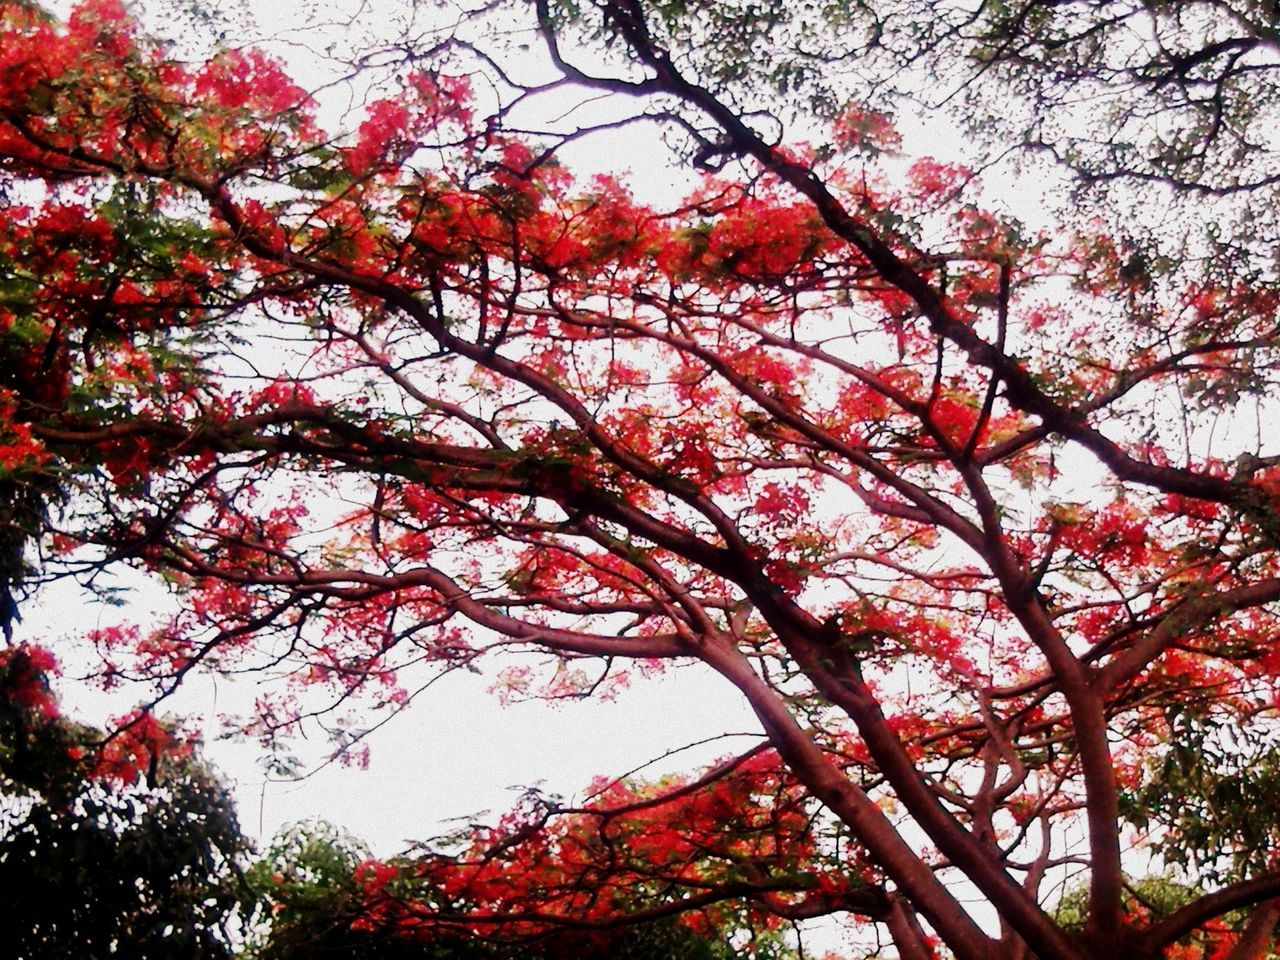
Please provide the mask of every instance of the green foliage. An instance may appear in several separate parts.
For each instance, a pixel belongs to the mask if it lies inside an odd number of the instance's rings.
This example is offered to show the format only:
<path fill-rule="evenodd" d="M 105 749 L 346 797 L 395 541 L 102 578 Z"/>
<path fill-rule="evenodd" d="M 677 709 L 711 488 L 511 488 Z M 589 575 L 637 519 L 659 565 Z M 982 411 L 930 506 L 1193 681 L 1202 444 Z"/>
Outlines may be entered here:
<path fill-rule="evenodd" d="M 776 99 L 802 105 L 807 112 L 829 118 L 837 114 L 847 97 L 844 70 L 832 69 L 854 50 L 864 50 L 874 41 L 875 22 L 861 5 L 815 0 L 794 3 L 783 0 L 723 0 L 713 3 L 691 3 L 686 0 L 662 0 L 644 5 L 648 31 L 662 48 L 676 52 L 681 69 L 731 102 L 758 107 L 762 94 L 773 93 Z M 551 19 L 561 30 L 577 32 L 583 39 L 610 47 L 616 44 L 616 20 L 604 8 L 610 5 L 564 0 L 551 4 Z"/>
<path fill-rule="evenodd" d="M 47 478 L 26 475 L 21 471 L 8 472 L 0 468 L 0 633 L 7 638 L 11 635 L 14 621 L 18 619 L 17 596 L 20 586 L 29 576 L 31 569 L 26 555 L 28 544 L 44 531 L 47 520 L 47 499 L 56 494 Z"/>
<path fill-rule="evenodd" d="M 1159 917 L 1166 916 L 1195 898 L 1201 891 L 1167 877 L 1153 876 L 1131 881 L 1127 885 L 1130 897 L 1127 905 L 1130 911 L 1139 911 Z M 1088 902 L 1089 896 L 1087 886 L 1081 885 L 1068 890 L 1058 903 L 1053 912 L 1055 919 L 1067 930 L 1078 931 L 1083 929 L 1088 919 Z"/>
<path fill-rule="evenodd" d="M 1204 890 L 1169 876 L 1155 875 L 1126 881 L 1125 912 L 1135 919 L 1147 920 L 1165 918 L 1202 895 Z M 1249 916 L 1249 911 L 1235 911 L 1224 915 L 1212 930 L 1198 930 L 1179 941 L 1178 957 L 1222 957 L 1222 944 L 1229 941 L 1223 935 L 1231 935 L 1242 928 Z M 1078 932 L 1084 929 L 1089 917 L 1087 885 L 1081 884 L 1066 891 L 1052 912 L 1054 919 L 1066 930 Z M 1271 949 L 1258 956 L 1255 960 L 1275 960 L 1277 954 Z"/>
<path fill-rule="evenodd" d="M 341 951 L 363 950 L 362 955 L 375 960 L 398 956 L 366 937 L 350 934 L 351 921 L 360 914 L 362 898 L 355 881 L 356 868 L 370 853 L 360 842 L 329 824 L 298 825 L 276 837 L 269 849 L 246 873 L 247 879 L 260 898 L 263 910 L 249 955 L 257 960 L 302 960 L 323 955 L 342 956 Z"/>
<path fill-rule="evenodd" d="M 1261 736 L 1256 728 L 1246 731 L 1236 716 L 1171 703 L 1167 710 L 1170 739 L 1148 763 L 1142 782 L 1125 796 L 1124 817 L 1136 826 L 1151 833 L 1153 844 L 1166 863 L 1214 882 L 1226 882 L 1266 871 L 1280 842 L 1280 827 L 1273 818 L 1259 813 L 1273 809 L 1280 792 L 1280 738 L 1273 729 L 1270 736 Z"/>
<path fill-rule="evenodd" d="M 116 955 L 126 943 L 129 956 L 139 958 L 222 958 L 231 956 L 230 918 L 240 898 L 233 863 L 244 847 L 225 788 L 210 778 L 193 771 L 157 790 L 86 788 L 69 806 L 59 807 L 37 799 L 27 804 L 6 804 L 8 817 L 0 841 L 0 894 L 12 916 L 24 919 L 9 926 L 17 957 L 88 960 Z"/>
<path fill-rule="evenodd" d="M 167 960 L 174 957 L 217 960 L 233 956 L 232 918 L 248 889 L 240 882 L 238 862 L 247 852 L 227 790 L 207 768 L 192 759 L 164 765 L 154 785 L 130 785 L 87 779 L 82 745 L 101 735 L 58 719 L 17 721 L 21 706 L 6 697 L 0 727 L 0 898 L 10 919 L 3 956 L 36 960 L 82 960 L 126 956 L 140 960 Z"/>

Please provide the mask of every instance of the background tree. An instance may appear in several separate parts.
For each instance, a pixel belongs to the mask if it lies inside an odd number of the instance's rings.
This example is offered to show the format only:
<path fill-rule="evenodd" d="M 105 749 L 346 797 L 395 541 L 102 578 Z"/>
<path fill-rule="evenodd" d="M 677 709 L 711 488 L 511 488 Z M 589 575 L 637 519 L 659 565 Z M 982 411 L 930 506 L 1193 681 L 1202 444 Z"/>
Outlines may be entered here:
<path fill-rule="evenodd" d="M 471 872 L 519 875 L 547 849 L 575 875 L 538 874 L 542 913 L 521 915 L 530 898 L 464 897 L 470 921 L 409 898 L 369 901 L 370 921 L 408 900 L 400 926 L 415 933 L 505 919 L 600 927 L 726 903 L 772 917 L 849 913 L 914 960 L 944 949 L 960 959 L 1264 955 L 1276 922 L 1275 816 L 1247 809 L 1259 781 L 1214 746 L 1226 731 L 1268 758 L 1277 701 L 1277 450 L 1263 427 L 1275 378 L 1278 294 L 1267 240 L 1242 229 L 1194 263 L 1190 240 L 1143 228 L 1141 242 L 1074 217 L 1038 233 L 988 205 L 973 170 L 924 158 L 904 161 L 890 118 L 864 100 L 841 109 L 820 147 L 785 142 L 784 128 L 752 110 L 734 58 L 785 19 L 721 4 L 697 24 L 726 38 L 706 53 L 683 47 L 686 6 L 622 0 L 522 8 L 560 78 L 529 84 L 480 44 L 490 7 L 365 56 L 375 93 L 349 136 L 321 131 L 310 99 L 265 55 L 237 49 L 185 64 L 142 36 L 118 4 L 96 0 L 61 24 L 8 4 L 0 56 L 0 147 L 8 196 L 0 260 L 6 381 L 0 461 L 14 483 L 52 483 L 70 495 L 43 542 L 49 576 L 128 564 L 160 574 L 182 599 L 180 612 L 146 630 L 128 623 L 92 632 L 105 679 L 149 681 L 153 708 L 193 669 L 285 673 L 248 727 L 273 747 L 312 724 L 351 744 L 332 712 L 351 701 L 392 712 L 435 672 L 471 666 L 492 652 L 527 654 L 499 680 L 507 692 L 573 698 L 618 686 L 628 664 L 697 663 L 737 686 L 755 711 L 770 751 L 728 761 L 703 791 L 678 781 L 598 806 L 525 810 L 495 831 L 475 830 Z M 556 155 L 592 132 L 660 121 L 708 177 L 669 210 L 643 204 L 607 175 L 577 185 Z M 990 54 L 991 69 L 1068 101 L 1087 88 L 1057 64 L 1057 42 Z M 1141 834 L 1193 895 L 1135 909 L 1123 853 Z M 595 128 L 536 123 L 536 105 L 565 92 L 615 95 L 628 105 Z M 1038 30 L 1063 9 L 1028 5 L 1023 19 L 981 6 L 982 36 Z M 632 860 L 608 848 L 612 830 L 650 841 L 654 816 L 675 855 Z M 1127 50 L 1109 7 L 1071 6 L 1111 51 Z M 1087 891 L 1070 921 L 1052 905 L 1078 880 Z M 1226 811 L 1209 832 L 1178 811 Z"/>
<path fill-rule="evenodd" d="M 531 909 L 537 890 L 547 891 L 548 864 L 524 863 L 525 874 L 508 873 L 509 884 L 497 903 L 466 903 L 466 897 L 481 885 L 467 875 L 461 888 L 456 875 L 472 873 L 474 866 L 454 857 L 398 858 L 389 862 L 378 861 L 357 841 L 324 824 L 296 828 L 279 836 L 251 874 L 268 913 L 265 929 L 248 954 L 262 960 L 309 960 L 322 957 L 431 960 L 456 957 L 527 958 L 543 960 L 598 957 L 625 960 L 666 960 L 677 957 L 693 960 L 725 960 L 746 955 L 774 960 L 790 960 L 796 955 L 774 934 L 711 925 L 706 919 L 695 928 L 672 914 L 612 927 L 521 924 L 474 924 L 480 910 L 487 907 L 493 917 Z M 731 935 L 736 934 L 744 949 L 732 946 Z"/>
<path fill-rule="evenodd" d="M 48 684 L 53 660 L 41 649 L 20 647 L 5 651 L 0 666 L 0 891 L 9 914 L 3 956 L 17 958 L 103 958 L 124 954 L 141 958 L 225 958 L 233 956 L 235 911 L 248 903 L 239 870 L 247 849 L 225 787 L 161 727 L 140 717 L 104 743 L 102 734 L 60 718 Z"/>
<path fill-rule="evenodd" d="M 545 26 L 601 44 L 619 46 L 625 19 L 638 16 L 653 47 L 666 51 L 682 74 L 741 112 L 761 109 L 761 88 L 789 95 L 792 107 L 837 117 L 855 87 L 865 102 L 895 112 L 946 112 L 982 145 L 1002 152 L 1012 145 L 1049 153 L 1085 180 L 1162 181 L 1178 189 L 1221 194 L 1260 191 L 1276 186 L 1276 152 L 1267 132 L 1275 123 L 1277 50 L 1274 9 L 1270 4 L 1236 0 L 1228 2 L 1038 2 L 990 3 L 940 9 L 928 4 L 748 3 L 583 3 L 547 0 L 539 7 Z"/>

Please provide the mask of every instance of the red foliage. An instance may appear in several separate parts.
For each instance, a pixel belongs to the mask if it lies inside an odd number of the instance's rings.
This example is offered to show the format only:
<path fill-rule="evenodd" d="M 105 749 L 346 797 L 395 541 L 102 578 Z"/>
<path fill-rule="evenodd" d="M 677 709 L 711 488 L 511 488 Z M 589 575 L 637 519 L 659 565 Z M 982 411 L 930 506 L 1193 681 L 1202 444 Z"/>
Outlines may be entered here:
<path fill-rule="evenodd" d="M 548 669 L 520 660 L 499 686 L 558 699 L 618 689 L 626 662 L 696 661 L 734 683 L 754 708 L 770 747 L 697 784 L 613 785 L 583 807 L 522 816 L 470 838 L 461 858 L 422 861 L 417 878 L 456 901 L 451 914 L 400 892 L 390 866 L 370 863 L 359 874 L 371 909 L 418 929 L 580 922 L 745 902 L 755 921 L 847 911 L 888 928 L 904 956 L 928 956 L 934 934 L 958 957 L 1153 955 L 1280 892 L 1280 875 L 1225 826 L 1210 869 L 1237 864 L 1221 893 L 1163 919 L 1126 914 L 1121 850 L 1143 818 L 1165 816 L 1161 843 L 1181 841 L 1170 805 L 1131 810 L 1167 755 L 1172 714 L 1243 724 L 1265 741 L 1280 694 L 1277 466 L 1260 439 L 1216 427 L 1218 415 L 1256 398 L 1274 378 L 1276 291 L 1264 279 L 1197 275 L 1190 266 L 1144 282 L 1125 243 L 1089 226 L 1034 237 L 977 204 L 969 170 L 920 159 L 895 184 L 892 170 L 822 175 L 813 151 L 777 147 L 713 110 L 744 182 L 711 177 L 671 213 L 645 206 L 607 176 L 579 185 L 543 141 L 506 131 L 452 74 L 417 72 L 382 90 L 349 137 L 318 131 L 309 100 L 271 59 L 248 50 L 184 65 L 139 35 L 118 3 L 96 2 L 59 27 L 22 4 L 0 6 L 0 187 L 31 202 L 0 209 L 0 272 L 14 278 L 0 306 L 0 483 L 51 485 L 70 494 L 66 512 L 49 520 L 63 564 L 130 563 L 166 578 L 182 608 L 145 629 L 109 626 L 94 633 L 107 683 L 133 676 L 166 691 L 194 668 L 287 675 L 246 725 L 270 745 L 305 728 L 309 693 L 393 712 L 428 671 L 473 667 L 487 652 L 541 653 Z M 101 775 L 130 778 L 172 745 L 162 726 L 145 714 L 125 719 L 100 756 Z M 870 166 L 897 142 L 884 115 L 851 109 L 834 134 Z M 1087 866 L 1089 910 L 1083 934 L 1062 928 L 1050 906 L 1079 863 Z M 1003 938 L 986 933 L 962 901 L 974 896 L 1001 916 Z M 708 108 L 662 57 L 666 95 Z M 18 682 L 18 702 L 43 711 L 37 686 Z"/>

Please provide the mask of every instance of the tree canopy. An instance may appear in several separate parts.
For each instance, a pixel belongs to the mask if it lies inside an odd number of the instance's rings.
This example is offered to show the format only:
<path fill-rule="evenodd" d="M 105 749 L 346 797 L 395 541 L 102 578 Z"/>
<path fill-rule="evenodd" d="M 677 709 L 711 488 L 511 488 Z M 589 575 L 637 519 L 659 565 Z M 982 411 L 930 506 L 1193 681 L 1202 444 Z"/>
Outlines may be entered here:
<path fill-rule="evenodd" d="M 650 670 L 694 664 L 733 683 L 760 719 L 760 744 L 707 770 L 655 783 L 604 780 L 576 807 L 534 796 L 505 819 L 398 862 L 361 862 L 351 876 L 362 907 L 345 932 L 378 929 L 419 947 L 459 935 L 520 942 L 679 916 L 678 930 L 756 930 L 763 945 L 788 921 L 837 914 L 907 958 L 1266 957 L 1277 918 L 1277 757 L 1280 452 L 1271 422 L 1277 366 L 1273 16 L 1263 4 L 1198 2 L 935 5 L 641 2 L 633 0 L 462 5 L 450 15 L 409 4 L 401 33 L 350 57 L 363 106 L 353 122 L 336 121 L 264 51 L 222 45 L 194 61 L 152 39 L 116 0 L 86 0 L 63 23 L 28 3 L 0 3 L 0 558 L 6 634 L 25 585 L 128 566 L 163 581 L 180 602 L 156 622 L 102 625 L 86 634 L 103 683 L 141 682 L 146 719 L 193 670 L 275 677 L 242 729 L 274 750 L 317 723 L 346 751 L 360 735 L 333 722 L 339 708 L 393 714 L 434 674 L 510 660 L 497 683 L 506 694 L 568 699 L 614 692 Z M 657 127 L 699 181 L 683 198 L 638 200 L 621 173 L 578 176 L 559 158 L 581 143 Z M 901 120 L 947 105 L 988 138 L 978 167 L 904 153 Z M 1063 191 L 1020 222 L 997 194 L 1006 177 L 1030 190 L 1030 157 L 1053 158 Z"/>
<path fill-rule="evenodd" d="M 20 647 L 0 653 L 0 894 L 7 908 L 8 928 L 3 956 L 20 960 L 97 960 L 126 953 L 141 960 L 166 960 L 175 956 L 219 960 L 233 956 L 236 909 L 252 910 L 253 899 L 239 872 L 248 850 L 225 787 L 173 733 L 146 717 L 123 718 L 111 737 L 63 718 L 48 684 L 54 658 L 41 648 Z"/>

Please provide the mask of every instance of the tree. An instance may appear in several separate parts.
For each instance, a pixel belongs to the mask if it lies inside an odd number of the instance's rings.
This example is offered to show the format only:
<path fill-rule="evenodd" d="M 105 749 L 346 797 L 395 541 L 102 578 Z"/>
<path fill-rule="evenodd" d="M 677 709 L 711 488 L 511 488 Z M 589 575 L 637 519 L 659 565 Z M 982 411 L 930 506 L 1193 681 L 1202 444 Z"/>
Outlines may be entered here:
<path fill-rule="evenodd" d="M 9 920 L 3 956 L 14 958 L 103 958 L 123 954 L 140 958 L 230 958 L 233 954 L 234 911 L 248 905 L 239 863 L 248 852 L 225 787 L 163 727 L 142 721 L 121 727 L 112 739 L 60 717 L 48 683 L 53 659 L 41 648 L 13 648 L 0 657 L 0 797 L 4 798 L 0 826 L 0 885 Z"/>
<path fill-rule="evenodd" d="M 39 493 L 22 530 L 39 529 L 46 577 L 127 564 L 163 577 L 183 603 L 165 622 L 95 630 L 106 679 L 151 682 L 153 708 L 193 669 L 287 672 L 250 728 L 272 746 L 317 721 L 346 749 L 355 735 L 325 718 L 348 701 L 393 712 L 429 672 L 471 667 L 497 651 L 531 654 L 501 680 L 508 692 L 571 698 L 618 686 L 629 664 L 697 663 L 731 681 L 755 709 L 768 747 L 652 796 L 601 794 L 608 806 L 538 806 L 472 838 L 472 874 L 544 862 L 534 887 L 462 898 L 470 917 L 440 911 L 438 899 L 371 898 L 370 910 L 401 909 L 405 934 L 457 927 L 596 925 L 726 905 L 767 921 L 842 912 L 887 935 L 901 958 L 1264 956 L 1272 936 L 1280 887 L 1275 813 L 1253 806 L 1275 781 L 1280 460 L 1269 436 L 1280 302 L 1270 236 L 1226 220 L 1205 240 L 1134 221 L 1132 237 L 1070 215 L 1039 233 L 984 202 L 979 175 L 955 164 L 898 157 L 892 118 L 866 99 L 844 106 L 818 148 L 791 142 L 747 101 L 746 57 L 776 50 L 782 5 L 714 4 L 693 34 L 679 31 L 689 6 L 620 0 L 504 8 L 539 31 L 558 79 L 530 84 L 472 34 L 483 11 L 360 60 L 384 72 L 352 134 L 322 131 L 311 98 L 260 52 L 222 49 L 196 65 L 165 54 L 110 0 L 94 0 L 59 25 L 25 5 L 6 5 L 0 72 L 0 152 L 9 199 L 0 251 L 5 365 L 0 456 L 10 486 Z M 1232 23 L 1231 7 L 1170 3 L 1109 20 L 1110 5 L 1069 4 L 1082 30 L 1062 41 L 1054 5 L 979 6 L 998 22 L 963 50 L 1011 37 L 978 64 L 1064 103 L 1117 76 L 1156 101 L 1225 61 L 1224 85 L 1267 76 L 1274 42 L 1256 19 L 1249 55 L 1155 46 L 1186 70 L 1172 87 L 1143 65 L 1084 78 L 1059 63 L 1086 37 L 1126 55 L 1124 25 L 1178 13 Z M 577 184 L 556 156 L 592 128 L 520 130 L 529 104 L 573 90 L 622 98 L 636 108 L 597 127 L 661 122 L 707 178 L 670 210 L 639 202 L 613 177 Z M 1156 171 L 1210 222 L 1220 209 L 1196 178 L 1230 171 L 1218 139 L 1199 161 Z M 655 815 L 676 856 L 630 859 L 613 831 L 650 838 Z M 1142 900 L 1144 858 L 1188 895 Z M 572 37 L 602 45 L 597 70 L 574 65 Z M 1061 889 L 1082 884 L 1077 906 L 1055 912 Z M 1219 129 L 1180 131 L 1191 152 Z M 1152 172 L 1122 149 L 1117 173 Z M 1271 174 L 1248 175 L 1251 196 L 1266 196 Z"/>
<path fill-rule="evenodd" d="M 730 937 L 754 932 L 726 926 L 742 919 L 728 914 L 701 917 L 696 930 L 666 909 L 611 929 L 549 932 L 528 923 L 518 937 L 491 937 L 461 922 L 436 924 L 423 936 L 412 921 L 430 899 L 469 920 L 483 910 L 494 912 L 494 886 L 503 911 L 551 891 L 548 876 L 565 876 L 580 863 L 550 865 L 526 859 L 519 899 L 487 870 L 460 857 L 434 856 L 428 861 L 379 862 L 358 842 L 325 825 L 286 830 L 250 865 L 251 844 L 241 835 L 234 806 L 224 785 L 173 732 L 143 716 L 123 719 L 112 738 L 62 717 L 50 685 L 57 665 L 39 646 L 8 650 L 0 661 L 0 886 L 13 920 L 5 958 L 171 957 L 300 960 L 325 957 L 387 958 L 582 958 L 726 960 L 743 955 L 730 945 Z M 776 937 L 751 935 L 752 956 L 766 960 L 793 960 Z"/>
<path fill-rule="evenodd" d="M 281 835 L 253 870 L 253 879 L 269 912 L 268 924 L 248 954 L 261 960 L 307 960 L 326 957 L 429 960 L 462 957 L 485 958 L 664 960 L 677 956 L 691 960 L 725 960 L 746 955 L 732 946 L 730 933 L 751 934 L 747 929 L 729 930 L 705 922 L 696 930 L 670 913 L 611 927 L 543 928 L 525 922 L 523 931 L 507 930 L 496 936 L 493 926 L 476 929 L 472 923 L 478 911 L 495 904 L 463 903 L 460 888 L 481 889 L 474 875 L 450 884 L 448 875 L 469 871 L 468 865 L 445 858 L 417 862 L 403 857 L 387 864 L 374 859 L 362 845 L 328 825 L 297 827 Z M 796 956 L 775 937 L 750 935 L 751 956 L 772 960 L 792 960 Z M 546 866 L 526 864 L 533 871 L 517 881 L 538 888 Z M 455 914 L 451 922 L 437 922 L 446 911 Z"/>
<path fill-rule="evenodd" d="M 720 98 L 745 107 L 764 86 L 804 93 L 806 109 L 836 116 L 846 103 L 851 72 L 864 97 L 887 109 L 948 110 L 970 136 L 1001 151 L 1012 143 L 1049 154 L 1087 181 L 1162 182 L 1179 189 L 1220 194 L 1260 192 L 1259 214 L 1277 180 L 1275 148 L 1266 133 L 1276 123 L 1277 40 L 1272 7 L 1249 0 L 1222 2 L 1013 2 L 935 8 L 917 3 L 847 5 L 763 3 L 559 4 L 543 4 L 546 24 L 572 23 L 581 35 L 622 38 L 626 11 L 641 11 L 649 46 L 670 53 L 683 73 Z"/>

